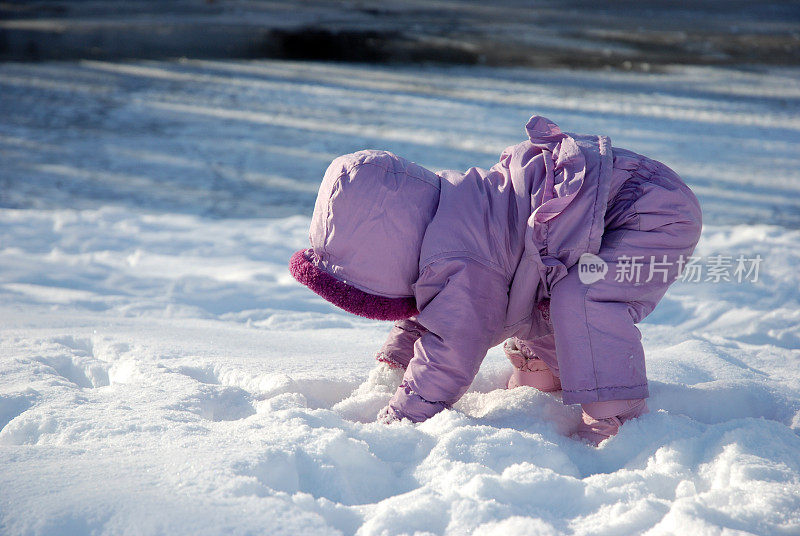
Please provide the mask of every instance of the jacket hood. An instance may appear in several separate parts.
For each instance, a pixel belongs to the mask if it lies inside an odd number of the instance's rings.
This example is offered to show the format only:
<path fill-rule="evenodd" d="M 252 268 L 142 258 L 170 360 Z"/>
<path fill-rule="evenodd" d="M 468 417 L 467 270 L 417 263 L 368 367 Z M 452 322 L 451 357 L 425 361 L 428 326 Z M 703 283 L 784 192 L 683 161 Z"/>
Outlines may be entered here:
<path fill-rule="evenodd" d="M 290 271 L 296 279 L 333 304 L 352 313 L 376 319 L 393 320 L 409 317 L 416 313 L 413 286 L 419 275 L 419 259 L 423 236 L 436 211 L 439 199 L 440 179 L 435 173 L 387 151 L 365 150 L 336 158 L 326 170 L 317 198 L 310 228 L 310 248 L 296 253 L 290 262 Z"/>

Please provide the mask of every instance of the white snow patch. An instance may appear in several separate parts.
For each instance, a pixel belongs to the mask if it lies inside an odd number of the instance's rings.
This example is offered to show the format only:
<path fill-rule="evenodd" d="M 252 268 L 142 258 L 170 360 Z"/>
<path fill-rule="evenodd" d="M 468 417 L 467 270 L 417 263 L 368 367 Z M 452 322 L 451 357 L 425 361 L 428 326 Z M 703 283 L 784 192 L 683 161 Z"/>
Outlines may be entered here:
<path fill-rule="evenodd" d="M 800 533 L 800 279 L 800 150 L 797 69 L 770 70 L 758 74 L 711 68 L 676 69 L 666 74 L 467 68 L 377 68 L 361 65 L 267 61 L 43 64 L 0 64 L 0 181 L 0 349 L 0 532 L 4 534 L 333 534 L 386 535 L 795 534 Z M 366 147 L 386 148 L 434 169 L 491 166 L 504 146 L 521 140 L 523 124 L 532 113 L 547 115 L 569 130 L 608 132 L 616 144 L 653 155 L 677 170 L 700 193 L 706 225 L 696 255 L 763 256 L 758 281 L 679 282 L 641 325 L 651 383 L 650 413 L 623 426 L 620 434 L 597 449 L 571 439 L 580 411 L 531 388 L 502 389 L 510 371 L 499 347 L 490 351 L 471 389 L 455 407 L 422 424 L 373 422 L 403 375 L 372 360 L 389 326 L 346 315 L 295 283 L 286 271 L 288 257 L 306 244 L 310 212 L 320 175 L 334 156 Z"/>

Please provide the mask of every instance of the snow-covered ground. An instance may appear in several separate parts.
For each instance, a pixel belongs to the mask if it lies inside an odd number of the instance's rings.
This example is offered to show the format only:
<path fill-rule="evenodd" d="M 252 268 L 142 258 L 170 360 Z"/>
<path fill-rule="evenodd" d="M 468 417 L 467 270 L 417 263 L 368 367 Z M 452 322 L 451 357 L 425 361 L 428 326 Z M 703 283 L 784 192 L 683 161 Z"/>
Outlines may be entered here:
<path fill-rule="evenodd" d="M 0 64 L 0 481 L 0 534 L 503 534 L 800 534 L 800 85 L 800 71 L 691 68 L 656 74 L 468 68 L 413 68 L 265 61 L 253 62 Z M 501 390 L 510 368 L 498 348 L 490 352 L 474 386 L 455 408 L 419 425 L 372 423 L 399 379 L 375 369 L 372 357 L 390 326 L 341 313 L 292 280 L 285 267 L 290 254 L 304 245 L 317 182 L 333 156 L 365 148 L 385 148 L 433 169 L 490 167 L 505 146 L 524 139 L 523 125 L 533 113 L 548 116 L 569 131 L 607 133 L 616 144 L 654 156 L 677 170 L 696 191 L 705 209 L 705 229 L 696 254 L 701 258 L 702 280 L 678 282 L 640 327 L 648 357 L 652 413 L 625 425 L 619 435 L 597 450 L 569 438 L 580 411 L 533 389 Z M 735 258 L 762 258 L 757 277 L 715 282 L 710 272 L 715 255 Z"/>

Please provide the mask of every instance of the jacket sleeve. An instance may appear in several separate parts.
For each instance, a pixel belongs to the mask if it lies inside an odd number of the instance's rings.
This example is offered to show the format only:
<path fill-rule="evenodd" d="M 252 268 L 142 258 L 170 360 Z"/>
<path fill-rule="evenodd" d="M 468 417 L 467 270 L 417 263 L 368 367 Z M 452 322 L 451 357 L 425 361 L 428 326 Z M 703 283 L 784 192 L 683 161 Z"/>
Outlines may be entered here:
<path fill-rule="evenodd" d="M 459 258 L 445 258 L 428 265 L 422 272 L 415 286 L 415 294 L 420 312 L 415 319 L 426 330 L 414 344 L 414 351 L 402 383 L 389 403 L 389 409 L 399 418 L 407 418 L 415 422 L 423 421 L 459 400 L 471 384 L 488 349 L 501 341 L 508 296 L 508 281 L 500 272 L 471 259 Z"/>
<path fill-rule="evenodd" d="M 391 366 L 406 369 L 413 356 L 415 343 L 427 330 L 417 321 L 416 316 L 396 322 L 390 332 L 383 346 L 378 352 L 376 356 L 377 360 L 388 364 Z"/>

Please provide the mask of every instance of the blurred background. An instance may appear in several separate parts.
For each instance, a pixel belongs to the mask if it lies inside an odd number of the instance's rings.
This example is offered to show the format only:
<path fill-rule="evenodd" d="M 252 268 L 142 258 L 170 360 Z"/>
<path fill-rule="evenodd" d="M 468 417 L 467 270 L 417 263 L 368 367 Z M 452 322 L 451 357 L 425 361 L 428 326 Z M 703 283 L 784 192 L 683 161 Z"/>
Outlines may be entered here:
<path fill-rule="evenodd" d="M 690 0 L 686 1 L 586 0 L 535 1 L 511 0 L 480 1 L 472 0 L 429 1 L 425 0 L 362 1 L 286 0 L 156 0 L 116 1 L 62 0 L 58 1 L 7 1 L 0 3 L 0 56 L 6 59 L 21 60 L 91 58 L 99 59 L 187 57 L 196 58 L 274 58 L 388 62 L 438 62 L 463 64 L 589 67 L 615 67 L 647 70 L 666 64 L 734 64 L 738 63 L 797 64 L 800 59 L 800 5 L 795 1 Z"/>
<path fill-rule="evenodd" d="M 114 205 L 190 213 L 214 217 L 279 217 L 310 212 L 321 173 L 334 156 L 365 148 L 387 149 L 433 169 L 491 167 L 504 147 L 520 141 L 530 115 L 546 115 L 567 130 L 608 134 L 615 143 L 664 160 L 678 171 L 703 199 L 709 222 L 728 223 L 770 221 L 795 227 L 800 223 L 796 142 L 800 123 L 797 69 L 800 58 L 800 3 L 793 1 L 591 1 L 449 0 L 341 1 L 237 0 L 109 1 L 0 1 L 0 207 L 83 208 Z M 763 169 L 769 169 L 770 190 L 763 189 Z M 760 139 L 758 150 L 740 149 Z"/>

